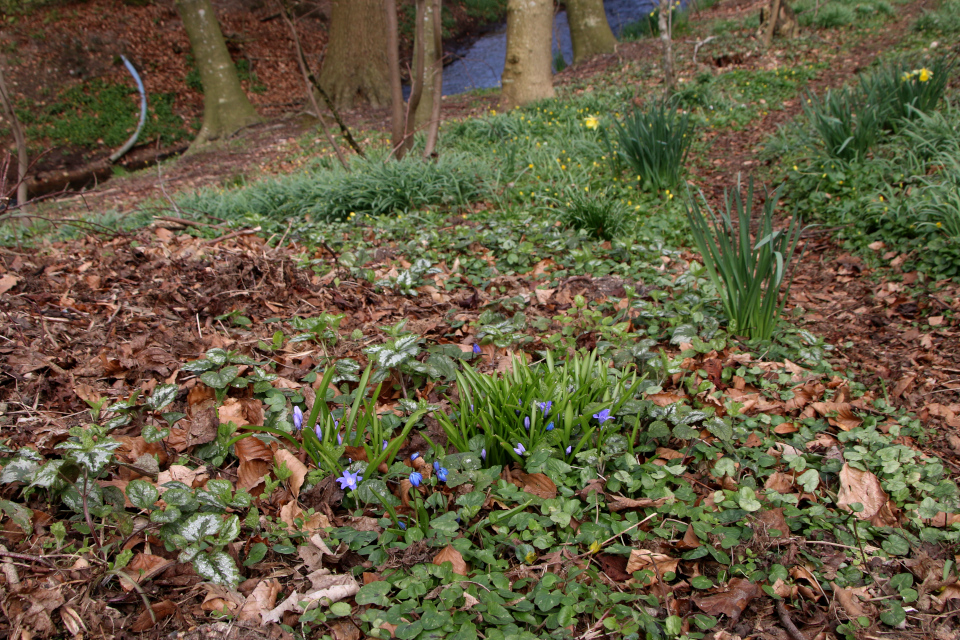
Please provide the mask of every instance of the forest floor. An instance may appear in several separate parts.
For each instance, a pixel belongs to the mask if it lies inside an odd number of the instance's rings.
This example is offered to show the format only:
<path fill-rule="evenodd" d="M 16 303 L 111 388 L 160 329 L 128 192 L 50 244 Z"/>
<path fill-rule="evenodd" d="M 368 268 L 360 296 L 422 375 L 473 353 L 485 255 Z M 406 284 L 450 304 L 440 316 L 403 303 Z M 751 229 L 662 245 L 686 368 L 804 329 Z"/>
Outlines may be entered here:
<path fill-rule="evenodd" d="M 201 215 L 182 196 L 203 188 L 228 192 L 266 176 L 294 175 L 331 157 L 309 116 L 285 110 L 210 151 L 184 156 L 43 205 L 37 214 L 61 221 L 106 212 L 155 215 L 152 225 L 136 230 L 96 232 L 70 239 L 1 248 L 0 438 L 7 452 L 27 448 L 51 458 L 75 426 L 90 423 L 89 404 L 105 397 L 112 403 L 174 383 L 186 418 L 158 443 L 143 439 L 143 417 L 115 431 L 121 467 L 100 484 L 124 489 L 144 471 L 136 466 L 145 452 L 157 457 L 162 478 L 203 487 L 205 472 L 243 486 L 244 460 L 218 468 L 197 457 L 197 448 L 217 441 L 220 422 L 265 424 L 243 391 L 212 411 L 213 393 L 183 366 L 216 348 L 237 351 L 273 362 L 274 386 L 298 392 L 327 355 L 365 362 L 365 347 L 388 341 L 398 321 L 431 344 L 471 350 L 490 308 L 506 315 L 522 299 L 528 322 L 522 349 L 483 342 L 478 369 L 504 372 L 517 352 L 537 353 L 549 344 L 542 327 L 557 329 L 557 318 L 578 312 L 578 295 L 640 328 L 642 314 L 631 308 L 628 286 L 641 293 L 660 287 L 655 281 L 566 269 L 553 278 L 562 260 L 538 250 L 529 271 L 506 272 L 502 254 L 478 234 L 499 232 L 487 200 L 429 219 L 440 232 L 474 239 L 458 250 L 463 258 L 493 265 L 493 277 L 480 280 L 444 259 L 440 279 L 411 292 L 366 282 L 344 257 L 367 252 L 365 268 L 388 280 L 413 267 L 412 241 L 424 231 L 414 222 L 387 227 L 360 224 L 354 236 L 320 233 L 322 243 L 289 233 L 293 224 L 272 229 Z M 871 421 L 889 430 L 895 416 L 912 415 L 923 425 L 925 436 L 907 434 L 889 442 L 945 462 L 949 478 L 960 478 L 960 287 L 950 280 L 927 284 L 920 273 L 899 268 L 910 260 L 878 245 L 875 260 L 846 248 L 827 227 L 809 229 L 788 305 L 791 322 L 823 339 L 828 374 L 780 358 L 794 401 L 757 392 L 777 377 L 769 362 L 747 356 L 744 344 L 692 354 L 689 340 L 660 340 L 665 353 L 748 407 L 745 411 L 788 418 L 774 424 L 779 435 L 798 429 L 802 418 L 824 417 L 834 431 L 817 435 L 821 453 L 834 456 L 845 431 Z M 68 519 L 64 506 L 41 491 L 29 495 L 27 524 L 12 511 L 23 484 L 0 485 L 0 560 L 5 559 L 3 604 L 7 637 L 54 637 L 66 633 L 121 638 L 147 633 L 152 637 L 290 637 L 279 625 L 254 626 L 270 616 L 298 630 L 304 619 L 275 606 L 329 555 L 325 568 L 347 574 L 362 564 L 363 588 L 383 577 L 351 544 L 294 556 L 275 543 L 266 560 L 244 564 L 244 578 L 235 591 L 202 581 L 189 562 L 179 562 L 138 519 L 100 530 L 96 544 L 81 535 L 83 518 L 75 515 L 65 540 L 52 525 Z M 837 621 L 861 620 L 848 637 L 960 637 L 954 616 L 960 591 L 950 574 L 955 545 L 911 544 L 912 553 L 879 562 L 841 536 L 818 541 L 800 535 L 775 548 L 791 576 L 766 581 L 773 591 L 736 593 L 743 585 L 689 597 L 690 584 L 653 589 L 666 615 L 683 619 L 682 634 L 697 633 L 694 604 L 714 621 L 699 628 L 717 638 L 843 638 Z M 897 5 L 897 16 L 874 30 L 822 30 L 762 53 L 748 30 L 742 30 L 743 44 L 699 47 L 699 63 L 690 62 L 695 45 L 707 36 L 695 24 L 747 18 L 760 8 L 756 3 L 724 2 L 694 17 L 691 36 L 677 41 L 682 78 L 818 65 L 804 87 L 815 92 L 842 85 L 911 35 L 910 24 L 930 3 L 918 0 Z M 757 115 L 741 125 L 708 129 L 691 157 L 690 180 L 714 204 L 742 177 L 770 181 L 784 173 L 763 148 L 776 129 L 803 114 L 802 93 L 773 104 L 750 102 Z M 257 499 L 260 512 L 294 528 L 296 501 L 327 525 L 383 533 L 371 511 L 344 511 L 331 478 L 302 494 L 291 485 Z M 556 76 L 562 97 L 577 98 L 618 80 L 624 68 L 656 70 L 658 46 L 643 39 Z M 273 342 L 289 319 L 343 313 L 338 338 L 327 344 Z M 445 127 L 494 116 L 497 94 L 456 96 L 444 101 Z M 346 117 L 367 148 L 383 141 L 388 129 L 386 110 L 358 109 Z M 358 597 L 352 614 L 329 617 L 322 632 L 339 639 L 369 635 L 372 623 Z M 908 571 L 916 585 L 909 622 L 896 629 L 883 602 L 905 593 L 892 564 Z M 612 552 L 596 556 L 607 586 L 626 583 L 637 566 Z M 824 592 L 857 554 L 884 591 L 850 583 Z M 698 398 L 683 373 L 672 373 L 652 402 Z M 136 578 L 136 589 L 113 575 L 102 545 L 137 553 L 124 571 Z M 687 250 L 663 256 L 662 277 L 680 279 L 696 255 Z M 533 475 L 515 469 L 504 477 L 542 499 L 555 499 L 558 485 L 531 488 Z M 580 313 L 576 347 L 594 347 L 607 336 Z M 576 638 L 617 637 L 602 615 L 571 632 Z M 694 526 L 685 524 L 665 554 L 697 548 Z M 396 387 L 378 397 L 381 408 L 396 408 L 406 390 L 401 373 Z M 691 449 L 674 442 L 648 455 L 692 460 Z M 417 397 L 450 409 L 432 381 L 416 391 Z M 633 100 L 660 90 L 653 74 L 628 92 Z M 884 500 L 873 524 L 890 526 L 899 513 Z M 544 566 L 577 563 L 563 550 L 541 556 Z M 227 549 L 234 558 L 249 558 L 252 537 Z M 657 559 L 638 565 L 679 575 L 677 565 Z M 390 558 L 406 569 L 437 554 L 419 548 L 421 559 Z M 426 451 L 426 440 L 412 436 L 401 452 Z M 769 530 L 785 525 L 783 509 L 770 509 Z M 423 426 L 432 441 L 443 435 L 436 421 L 428 417 Z M 796 488 L 801 501 L 828 500 L 816 491 Z M 522 564 L 512 568 L 511 580 L 535 575 Z M 752 364 L 763 371 L 744 384 L 742 368 Z M 609 241 L 592 247 L 600 255 L 616 253 Z M 209 622 L 220 610 L 229 612 L 232 622 Z M 891 409 L 886 415 L 870 403 L 880 399 Z M 709 574 L 692 575 L 685 559 L 689 584 Z M 256 543 L 278 540 L 262 532 Z M 584 501 L 591 492 L 574 487 Z"/>

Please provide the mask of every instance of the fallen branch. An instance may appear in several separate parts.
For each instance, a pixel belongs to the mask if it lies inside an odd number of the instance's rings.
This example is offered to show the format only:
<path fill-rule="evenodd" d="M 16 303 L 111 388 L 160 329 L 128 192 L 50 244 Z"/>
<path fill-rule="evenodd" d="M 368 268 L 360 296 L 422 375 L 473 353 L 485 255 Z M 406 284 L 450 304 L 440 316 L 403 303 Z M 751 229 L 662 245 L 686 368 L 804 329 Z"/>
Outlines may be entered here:
<path fill-rule="evenodd" d="M 794 640 L 808 640 L 804 634 L 799 630 L 793 622 L 782 600 L 776 600 L 776 610 L 779 618 L 789 636 Z"/>
<path fill-rule="evenodd" d="M 244 229 L 209 240 L 202 243 L 205 246 L 213 245 L 226 240 L 242 236 L 253 235 L 261 231 L 261 227 L 257 226 L 252 229 Z"/>

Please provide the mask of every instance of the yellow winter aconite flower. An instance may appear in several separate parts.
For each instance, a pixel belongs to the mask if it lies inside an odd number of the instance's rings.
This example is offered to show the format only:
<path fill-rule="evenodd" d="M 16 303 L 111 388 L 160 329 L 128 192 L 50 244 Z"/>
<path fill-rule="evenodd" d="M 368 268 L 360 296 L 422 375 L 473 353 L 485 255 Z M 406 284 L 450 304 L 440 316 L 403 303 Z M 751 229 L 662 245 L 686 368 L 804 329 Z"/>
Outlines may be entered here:
<path fill-rule="evenodd" d="M 596 553 L 600 551 L 602 547 L 601 543 L 599 541 L 595 541 L 590 544 L 589 548 L 589 552 L 592 553 Z"/>
<path fill-rule="evenodd" d="M 594 116 L 588 116 L 584 121 L 585 126 L 589 129 L 596 130 L 599 126 L 599 119 Z"/>

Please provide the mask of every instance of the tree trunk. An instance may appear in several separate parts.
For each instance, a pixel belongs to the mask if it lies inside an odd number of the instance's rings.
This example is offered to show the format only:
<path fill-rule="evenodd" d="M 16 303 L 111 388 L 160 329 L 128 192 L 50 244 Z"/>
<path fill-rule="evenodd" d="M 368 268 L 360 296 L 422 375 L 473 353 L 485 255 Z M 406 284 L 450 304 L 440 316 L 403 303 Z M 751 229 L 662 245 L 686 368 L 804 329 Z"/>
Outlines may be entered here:
<path fill-rule="evenodd" d="M 659 6 L 658 27 L 659 29 L 663 55 L 663 64 L 665 95 L 668 96 L 672 94 L 674 84 L 672 42 L 672 23 L 671 0 L 659 0 Z"/>
<path fill-rule="evenodd" d="M 188 36 L 203 86 L 204 98 L 204 111 L 202 128 L 190 148 L 194 149 L 210 141 L 231 135 L 240 129 L 261 120 L 243 90 L 239 81 L 235 65 L 228 51 L 210 0 L 176 0 L 176 5 Z"/>
<path fill-rule="evenodd" d="M 605 54 L 614 52 L 617 42 L 611 30 L 605 13 L 603 0 L 566 0 L 567 17 L 570 30 L 573 49 L 573 63 L 577 64 L 582 61 L 599 54 Z"/>
<path fill-rule="evenodd" d="M 426 0 L 423 27 L 424 74 L 422 95 L 417 106 L 415 121 L 418 128 L 431 121 L 434 99 L 434 79 L 437 73 L 442 73 L 442 69 L 438 70 L 437 61 L 443 54 L 437 50 L 437 30 L 442 28 L 440 21 L 440 17 L 435 15 L 435 9 L 433 0 Z M 413 68 L 419 68 L 419 61 L 415 58 Z M 414 47 L 415 53 L 419 53 L 419 43 Z"/>
<path fill-rule="evenodd" d="M 17 150 L 18 158 L 17 185 L 17 205 L 22 208 L 26 205 L 28 198 L 28 186 L 26 176 L 29 167 L 26 141 L 25 136 L 15 113 L 13 101 L 8 92 L 2 70 L 5 60 L 0 62 L 0 102 L 13 134 Z M 3 176 L 4 181 L 7 176 Z M 0 192 L 0 196 L 5 195 Z"/>
<path fill-rule="evenodd" d="M 390 104 L 390 80 L 386 45 L 388 36 L 387 20 L 383 0 L 331 0 L 331 14 L 329 40 L 319 83 L 330 96 L 338 109 L 350 109 L 361 103 L 368 103 L 376 108 Z"/>
<path fill-rule="evenodd" d="M 437 17 L 433 33 L 434 39 L 434 49 L 437 53 L 437 58 L 434 63 L 431 94 L 433 98 L 424 153 L 424 158 L 429 158 L 434 155 L 439 135 L 442 99 L 443 71 L 442 22 L 442 0 L 432 0 L 433 15 Z"/>
<path fill-rule="evenodd" d="M 507 11 L 507 45 L 506 60 L 502 78 L 501 108 L 506 110 L 538 100 L 551 98 L 555 95 L 552 83 L 552 61 L 551 56 L 552 44 L 553 0 L 508 0 Z"/>

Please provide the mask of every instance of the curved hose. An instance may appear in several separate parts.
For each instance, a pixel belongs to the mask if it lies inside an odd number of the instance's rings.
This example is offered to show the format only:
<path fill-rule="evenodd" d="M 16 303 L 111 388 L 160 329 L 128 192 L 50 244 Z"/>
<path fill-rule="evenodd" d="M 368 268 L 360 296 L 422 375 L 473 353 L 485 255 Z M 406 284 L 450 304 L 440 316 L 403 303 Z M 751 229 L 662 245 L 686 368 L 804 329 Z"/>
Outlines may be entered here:
<path fill-rule="evenodd" d="M 127 69 L 135 79 L 141 98 L 140 118 L 137 128 L 133 134 L 121 148 L 112 154 L 109 158 L 110 163 L 115 162 L 134 146 L 145 123 L 147 112 L 147 99 L 145 89 L 142 81 L 138 73 L 132 64 L 125 56 L 120 55 Z"/>

